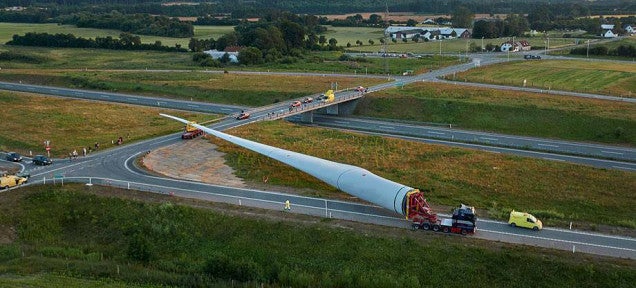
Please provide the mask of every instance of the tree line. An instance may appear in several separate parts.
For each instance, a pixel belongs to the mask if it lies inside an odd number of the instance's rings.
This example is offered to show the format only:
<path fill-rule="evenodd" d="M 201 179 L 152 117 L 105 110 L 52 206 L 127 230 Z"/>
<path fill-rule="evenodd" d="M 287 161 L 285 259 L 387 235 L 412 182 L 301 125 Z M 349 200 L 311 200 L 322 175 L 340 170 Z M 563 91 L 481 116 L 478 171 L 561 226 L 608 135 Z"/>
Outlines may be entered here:
<path fill-rule="evenodd" d="M 60 33 L 54 34 L 30 32 L 22 36 L 15 34 L 10 41 L 5 44 L 8 45 L 35 46 L 46 47 L 79 48 L 95 48 L 119 50 L 150 50 L 176 52 L 185 52 L 188 50 L 177 46 L 173 47 L 163 46 L 159 40 L 152 44 L 141 43 L 140 37 L 127 33 L 121 33 L 119 38 L 114 38 L 110 36 L 104 37 L 89 38 L 77 37 L 72 34 L 66 34 Z"/>
<path fill-rule="evenodd" d="M 136 34 L 161 36 L 170 37 L 190 37 L 194 35 L 194 28 L 191 22 L 186 22 L 164 16 L 153 16 L 146 14 L 135 14 L 129 15 L 115 11 L 105 14 L 79 13 L 57 17 L 55 21 L 62 24 L 69 24 L 84 28 L 113 29 Z"/>
<path fill-rule="evenodd" d="M 577 55 L 588 55 L 609 56 L 613 56 L 633 58 L 636 57 L 636 47 L 633 45 L 621 45 L 613 49 L 611 49 L 605 46 L 595 46 L 590 48 L 584 47 L 574 48 L 570 50 L 570 54 Z"/>

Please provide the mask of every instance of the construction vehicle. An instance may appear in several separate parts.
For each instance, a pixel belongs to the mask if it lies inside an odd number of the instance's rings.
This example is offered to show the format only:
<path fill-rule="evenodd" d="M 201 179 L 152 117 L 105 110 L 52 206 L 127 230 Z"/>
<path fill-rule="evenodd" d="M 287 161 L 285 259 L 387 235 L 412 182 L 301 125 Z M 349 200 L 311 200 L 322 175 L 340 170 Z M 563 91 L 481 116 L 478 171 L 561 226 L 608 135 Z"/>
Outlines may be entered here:
<path fill-rule="evenodd" d="M 476 230 L 476 219 L 474 207 L 468 206 L 462 204 L 452 212 L 452 219 L 439 219 L 436 213 L 432 211 L 429 205 L 424 197 L 424 193 L 417 189 L 415 189 L 407 193 L 405 200 L 405 204 L 406 218 L 412 221 L 412 230 L 420 229 L 427 230 L 439 231 L 447 233 L 455 233 L 464 235 L 469 234 L 474 234 Z"/>
<path fill-rule="evenodd" d="M 27 178 L 17 176 L 13 175 L 4 175 L 0 176 L 0 188 L 2 189 L 6 189 L 20 185 L 26 182 Z"/>
<path fill-rule="evenodd" d="M 191 139 L 195 138 L 204 134 L 203 130 L 202 130 L 191 125 L 192 124 L 196 124 L 196 122 L 189 122 L 189 123 L 185 125 L 184 132 L 181 136 L 182 139 Z"/>

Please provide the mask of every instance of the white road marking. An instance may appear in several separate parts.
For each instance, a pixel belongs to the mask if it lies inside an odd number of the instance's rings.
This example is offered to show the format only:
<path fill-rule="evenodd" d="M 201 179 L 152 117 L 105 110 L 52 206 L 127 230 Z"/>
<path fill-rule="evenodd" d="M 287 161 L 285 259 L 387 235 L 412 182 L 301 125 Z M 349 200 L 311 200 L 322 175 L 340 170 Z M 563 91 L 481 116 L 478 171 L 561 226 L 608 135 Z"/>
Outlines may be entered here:
<path fill-rule="evenodd" d="M 187 106 L 190 107 L 197 108 L 200 106 L 196 105 L 188 104 Z"/>
<path fill-rule="evenodd" d="M 349 122 L 343 121 L 334 121 L 334 123 L 341 124 L 349 124 Z"/>
<path fill-rule="evenodd" d="M 227 108 L 221 108 L 221 110 L 226 111 L 231 111 L 231 109 Z"/>
<path fill-rule="evenodd" d="M 127 98 L 127 100 L 132 101 L 138 101 L 138 99 L 134 98 Z"/>
<path fill-rule="evenodd" d="M 527 235 L 522 235 L 513 233 L 496 231 L 490 230 L 481 229 L 478 231 L 483 231 L 492 233 L 522 237 L 543 240 L 558 242 L 570 243 L 578 245 L 587 246 L 591 246 L 605 248 L 621 250 L 630 251 L 636 251 L 636 249 L 617 247 L 605 245 L 587 243 L 575 241 L 567 240 L 563 240 L 554 238 L 542 237 Z"/>
<path fill-rule="evenodd" d="M 540 144 L 536 144 L 539 146 L 552 147 L 559 147 L 558 145 L 546 144 L 538 143 Z"/>
<path fill-rule="evenodd" d="M 440 135 L 444 135 L 446 134 L 442 132 L 432 131 L 427 131 L 427 133 L 432 134 Z"/>
<path fill-rule="evenodd" d="M 624 154 L 620 152 L 616 152 L 610 151 L 601 150 L 602 153 L 613 154 L 619 155 L 623 155 Z"/>
<path fill-rule="evenodd" d="M 379 128 L 384 129 L 395 129 L 395 127 L 387 126 L 379 126 Z"/>
<path fill-rule="evenodd" d="M 490 141 L 497 141 L 499 140 L 495 138 L 483 137 L 479 137 L 482 139 Z"/>
<path fill-rule="evenodd" d="M 548 157 L 542 157 L 542 159 L 553 161 L 556 161 L 565 162 L 565 160 L 561 159 L 552 158 Z"/>

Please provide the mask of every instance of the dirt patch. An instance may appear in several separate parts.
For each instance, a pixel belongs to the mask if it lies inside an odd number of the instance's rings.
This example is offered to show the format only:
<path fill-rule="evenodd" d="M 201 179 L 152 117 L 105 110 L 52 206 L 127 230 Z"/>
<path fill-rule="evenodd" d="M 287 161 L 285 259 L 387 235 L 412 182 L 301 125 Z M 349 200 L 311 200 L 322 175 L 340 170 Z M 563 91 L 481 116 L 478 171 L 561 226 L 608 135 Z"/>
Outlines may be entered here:
<path fill-rule="evenodd" d="M 160 174 L 177 179 L 191 180 L 205 183 L 243 188 L 247 187 L 243 180 L 234 175 L 234 171 L 230 166 L 225 165 L 224 154 L 216 150 L 217 146 L 209 142 L 203 138 L 198 138 L 181 142 L 154 150 L 143 157 L 143 165 L 148 169 Z"/>

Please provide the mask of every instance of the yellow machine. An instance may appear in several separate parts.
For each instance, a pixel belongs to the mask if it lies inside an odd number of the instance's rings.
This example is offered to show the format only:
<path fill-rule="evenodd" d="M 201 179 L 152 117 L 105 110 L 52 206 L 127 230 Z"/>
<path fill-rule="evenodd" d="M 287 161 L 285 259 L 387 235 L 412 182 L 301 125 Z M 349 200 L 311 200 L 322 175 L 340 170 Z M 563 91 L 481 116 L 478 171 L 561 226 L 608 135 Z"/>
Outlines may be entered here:
<path fill-rule="evenodd" d="M 5 175 L 1 177 L 0 178 L 0 188 L 5 189 L 20 185 L 26 182 L 27 178 L 15 176 L 16 175 Z"/>
<path fill-rule="evenodd" d="M 335 95 L 333 91 L 334 90 L 329 90 L 324 94 L 326 98 L 325 98 L 324 102 L 331 102 L 335 100 Z"/>

